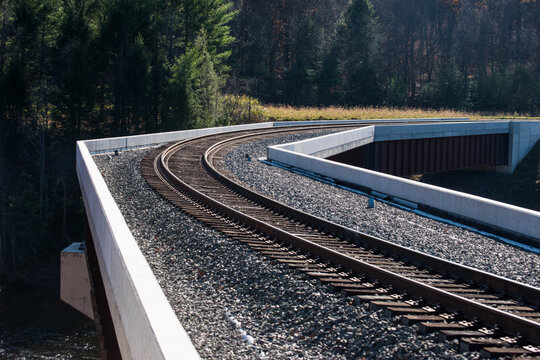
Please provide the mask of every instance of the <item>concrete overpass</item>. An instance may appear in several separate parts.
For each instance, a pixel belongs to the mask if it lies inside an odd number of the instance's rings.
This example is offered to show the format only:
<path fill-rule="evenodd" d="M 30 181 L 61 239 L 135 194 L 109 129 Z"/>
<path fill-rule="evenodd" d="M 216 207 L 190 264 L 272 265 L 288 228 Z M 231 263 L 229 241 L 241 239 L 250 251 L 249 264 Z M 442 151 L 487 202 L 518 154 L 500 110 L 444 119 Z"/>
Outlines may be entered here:
<path fill-rule="evenodd" d="M 86 242 L 86 255 L 83 266 L 89 268 L 91 289 L 79 297 L 68 297 L 69 289 L 65 289 L 65 298 L 73 304 L 88 301 L 90 290 L 94 293 L 93 314 L 99 321 L 99 326 L 107 357 L 114 359 L 198 359 L 198 354 L 164 294 L 136 242 L 92 158 L 92 154 L 146 147 L 206 134 L 248 129 L 295 125 L 299 123 L 264 123 L 238 126 L 184 131 L 116 138 L 82 141 L 77 143 L 77 171 L 88 222 Z M 322 160 L 311 155 L 316 153 L 332 156 L 348 148 L 352 148 L 383 135 L 388 141 L 404 135 L 404 130 L 411 131 L 415 128 L 401 128 L 397 124 L 392 130 L 382 126 L 377 132 L 373 126 L 359 132 L 362 136 L 348 132 L 341 135 L 347 140 L 339 146 L 328 146 L 331 142 L 322 147 L 315 143 L 293 144 L 293 149 L 310 147 L 308 158 Z M 526 152 L 526 147 L 521 145 L 521 134 L 515 139 L 509 134 L 509 157 L 517 160 L 522 152 Z M 268 151 L 283 161 L 288 160 L 280 155 L 290 156 L 292 151 L 281 149 Z M 80 248 L 66 250 L 65 257 L 80 253 Z M 433 192 L 446 193 L 441 188 L 424 192 L 424 196 L 432 196 Z M 474 125 L 479 128 L 501 127 L 487 123 Z M 391 186 L 400 187 L 400 179 L 392 177 Z M 463 123 L 447 124 L 454 129 L 461 127 Z M 454 203 L 460 201 L 461 194 L 449 194 L 455 197 Z M 518 211 L 526 221 L 521 223 L 526 228 L 527 214 Z M 498 203 L 494 207 L 507 211 L 503 204 Z M 531 130 L 527 133 L 534 138 L 537 133 Z M 537 225 L 540 218 L 537 212 L 534 219 Z M 517 127 L 506 122 L 507 129 Z M 62 269 L 63 277 L 70 269 Z"/>
<path fill-rule="evenodd" d="M 268 147 L 267 159 L 332 178 L 338 181 L 359 186 L 370 192 L 434 212 L 452 217 L 468 223 L 477 224 L 510 236 L 516 236 L 538 245 L 540 237 L 540 213 L 488 199 L 398 177 L 392 174 L 404 175 L 418 170 L 439 171 L 454 163 L 457 168 L 476 166 L 490 166 L 499 171 L 511 172 L 540 138 L 540 121 L 493 121 L 485 122 L 371 126 L 292 143 Z M 341 157 L 360 163 L 364 162 L 389 173 L 381 172 L 332 161 Z M 392 150 L 391 156 L 376 157 L 377 151 L 367 152 L 366 159 L 353 157 L 363 155 L 366 148 Z M 414 143 L 426 146 L 426 150 L 410 147 Z M 414 154 L 419 157 L 413 162 L 410 157 Z M 460 148 L 458 144 L 465 144 L 465 148 Z M 402 145 L 396 149 L 396 142 Z M 415 169 L 410 165 L 414 163 Z"/>

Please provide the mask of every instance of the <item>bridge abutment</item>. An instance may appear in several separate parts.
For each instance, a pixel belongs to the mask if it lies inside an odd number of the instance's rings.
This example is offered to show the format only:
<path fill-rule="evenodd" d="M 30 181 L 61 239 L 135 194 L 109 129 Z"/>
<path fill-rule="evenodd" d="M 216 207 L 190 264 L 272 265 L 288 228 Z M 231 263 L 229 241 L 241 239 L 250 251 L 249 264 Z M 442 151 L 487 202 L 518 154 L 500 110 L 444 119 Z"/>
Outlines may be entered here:
<path fill-rule="evenodd" d="M 509 143 L 508 166 L 500 168 L 500 171 L 509 172 L 513 172 L 519 163 L 529 152 L 532 148 L 540 139 L 540 121 L 512 121 L 509 125 Z"/>

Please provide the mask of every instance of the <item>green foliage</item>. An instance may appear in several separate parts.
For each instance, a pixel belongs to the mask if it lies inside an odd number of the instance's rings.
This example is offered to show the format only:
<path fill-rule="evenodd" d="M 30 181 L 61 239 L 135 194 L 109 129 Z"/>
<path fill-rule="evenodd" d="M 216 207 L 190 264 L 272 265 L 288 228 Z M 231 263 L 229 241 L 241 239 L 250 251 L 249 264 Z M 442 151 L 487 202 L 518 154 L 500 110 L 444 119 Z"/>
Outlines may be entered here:
<path fill-rule="evenodd" d="M 539 85 L 532 76 L 532 72 L 525 66 L 518 64 L 507 71 L 503 70 L 497 71 L 489 75 L 485 75 L 479 76 L 477 80 L 473 82 L 472 91 L 472 102 L 477 110 L 495 110 L 511 112 L 534 112 L 538 110 L 540 106 L 539 99 L 540 89 Z"/>
<path fill-rule="evenodd" d="M 350 0 L 347 8 L 337 26 L 337 40 L 342 42 L 340 44 L 343 50 L 343 53 L 350 58 L 342 60 L 351 63 L 364 63 L 373 61 L 376 49 L 376 30 L 375 15 L 373 7 L 369 0 Z"/>
<path fill-rule="evenodd" d="M 26 250 L 38 253 L 41 245 L 69 239 L 69 214 L 81 214 L 73 165 L 73 147 L 76 139 L 259 121 L 265 118 L 257 97 L 268 102 L 285 102 L 295 105 L 422 105 L 426 107 L 468 108 L 482 111 L 538 112 L 540 108 L 540 46 L 538 42 L 540 11 L 537 1 L 490 1 L 478 6 L 478 1 L 372 0 L 299 0 L 295 1 L 223 0 L 4 0 L 0 9 L 0 218 L 0 238 L 0 267 L 15 266 L 16 260 L 5 258 L 16 247 L 23 258 Z M 35 239 L 29 240 L 28 224 L 38 224 Z M 220 94 L 228 80 L 228 93 L 245 93 L 253 97 Z M 10 238 L 21 242 L 15 246 Z M 231 65 L 235 70 L 229 79 Z"/>
<path fill-rule="evenodd" d="M 181 0 L 182 9 L 180 22 L 183 22 L 183 36 L 184 42 L 183 47 L 188 48 L 193 47 L 201 31 L 205 33 L 206 43 L 207 50 L 214 64 L 214 67 L 221 76 L 223 74 L 230 69 L 224 63 L 232 52 L 225 48 L 234 41 L 234 37 L 230 35 L 230 28 L 228 24 L 235 16 L 237 12 L 232 10 L 233 6 L 233 2 L 226 2 L 222 0 Z"/>
<path fill-rule="evenodd" d="M 161 130 L 212 126 L 220 121 L 220 92 L 228 72 L 229 46 L 233 41 L 228 24 L 236 14 L 230 2 L 221 0 L 5 0 L 0 11 L 0 269 L 15 268 L 20 261 L 32 262 L 42 250 L 61 247 L 71 239 L 73 227 L 80 237 L 81 215 L 77 181 L 73 168 L 75 140 L 96 136 L 101 137 Z"/>
<path fill-rule="evenodd" d="M 407 98 L 408 94 L 408 89 L 407 84 L 401 77 L 397 76 L 393 76 L 390 80 L 387 86 L 386 91 L 386 95 L 385 104 L 394 107 L 401 107 L 406 105 Z"/>
<path fill-rule="evenodd" d="M 373 7 L 369 0 L 351 0 L 348 5 L 341 19 L 337 24 L 335 41 L 325 60 L 321 74 L 320 84 L 323 88 L 323 94 L 327 95 L 333 92 L 337 95 L 339 102 L 346 105 L 359 105 L 375 104 L 380 102 L 380 85 L 375 63 L 378 50 L 377 26 Z M 331 89 L 335 87 L 335 92 Z"/>
<path fill-rule="evenodd" d="M 91 60 L 91 44 L 95 39 L 96 33 L 92 26 L 97 16 L 98 5 L 96 1 L 76 0 L 64 0 L 64 13 L 61 21 L 56 51 L 57 55 L 57 66 L 66 70 L 58 74 L 58 85 L 56 103 L 59 113 L 67 116 L 59 117 L 59 121 L 64 129 L 66 137 L 72 140 L 79 139 L 83 125 L 83 120 L 88 118 L 93 109 L 95 94 L 96 79 L 94 75 L 96 69 Z"/>
<path fill-rule="evenodd" d="M 510 87 L 510 99 L 509 110 L 512 112 L 524 111 L 533 112 L 539 108 L 540 104 L 540 85 L 534 78 L 531 71 L 523 65 L 519 64 L 513 68 Z"/>
<path fill-rule="evenodd" d="M 214 65 L 208 52 L 205 33 L 203 31 L 196 39 L 192 47 L 185 52 L 171 68 L 172 75 L 168 86 L 169 117 L 167 127 L 171 129 L 176 128 L 195 128 L 210 127 L 215 124 L 218 114 L 220 80 L 214 69 Z"/>
<path fill-rule="evenodd" d="M 15 54 L 10 58 L 5 70 L 3 71 L 2 78 L 2 96 L 1 96 L 3 105 L 6 111 L 10 112 L 10 116 L 8 119 L 16 120 L 18 114 L 22 113 L 24 106 L 27 101 L 28 93 L 28 88 L 29 86 L 27 82 L 25 70 L 25 65 L 22 58 L 19 54 Z"/>
<path fill-rule="evenodd" d="M 453 61 L 447 61 L 437 73 L 436 80 L 426 85 L 422 90 L 421 99 L 424 106 L 435 108 L 449 108 L 460 109 L 464 107 L 466 98 L 466 91 L 467 87 L 465 82 L 463 76 Z"/>
<path fill-rule="evenodd" d="M 342 92 L 339 68 L 338 52 L 337 48 L 333 48 L 325 57 L 322 62 L 321 70 L 320 70 L 318 78 L 319 94 L 318 103 L 324 105 L 330 105 L 338 101 L 343 97 Z"/>
<path fill-rule="evenodd" d="M 482 110 L 488 109 L 503 110 L 507 107 L 507 98 L 509 91 L 506 72 L 500 71 L 501 72 L 496 72 L 490 75 L 481 75 L 472 85 L 472 91 L 473 101 L 477 109 Z"/>
<path fill-rule="evenodd" d="M 312 0 L 280 1 L 236 0 L 235 4 L 242 11 L 233 23 L 234 34 L 239 40 L 233 44 L 234 53 L 231 59 L 235 81 L 249 81 L 253 86 L 246 92 L 268 103 L 284 103 L 297 106 L 343 105 L 347 106 L 388 104 L 394 106 L 454 107 L 458 108 L 533 112 L 538 111 L 540 76 L 540 20 L 539 1 L 498 0 L 481 2 L 473 0 L 445 1 L 403 0 Z M 505 86 L 513 86 L 520 96 L 505 90 L 513 100 L 493 89 L 499 83 Z M 521 79 L 514 82 L 510 78 L 515 75 Z M 499 80 L 501 73 L 506 73 L 504 81 Z M 524 71 L 515 73 L 516 66 Z"/>
<path fill-rule="evenodd" d="M 294 47 L 296 50 L 294 60 L 285 75 L 285 79 L 286 85 L 285 90 L 287 99 L 290 104 L 315 104 L 317 101 L 316 87 L 317 75 L 319 65 L 318 60 L 320 56 L 321 49 L 317 45 L 322 37 L 322 27 L 317 23 L 312 15 L 307 15 L 298 25 L 298 35 L 294 42 Z"/>

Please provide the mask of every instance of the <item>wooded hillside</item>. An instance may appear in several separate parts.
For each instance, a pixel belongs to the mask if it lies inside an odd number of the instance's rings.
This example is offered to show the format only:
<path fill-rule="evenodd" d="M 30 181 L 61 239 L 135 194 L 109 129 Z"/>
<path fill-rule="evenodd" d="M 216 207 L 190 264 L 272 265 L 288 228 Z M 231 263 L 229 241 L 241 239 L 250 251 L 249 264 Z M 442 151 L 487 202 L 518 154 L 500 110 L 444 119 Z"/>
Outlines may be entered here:
<path fill-rule="evenodd" d="M 229 46 L 233 41 L 228 24 L 235 15 L 233 4 L 222 0 L 179 0 L 161 1 L 139 0 L 2 0 L 1 5 L 0 56 L 0 269 L 17 269 L 33 263 L 47 254 L 57 252 L 63 245 L 83 238 L 82 205 L 74 170 L 75 140 L 80 139 L 219 125 L 219 96 L 228 70 Z"/>
<path fill-rule="evenodd" d="M 75 141 L 81 139 L 221 125 L 238 121 L 227 107 L 236 99 L 224 94 L 248 95 L 267 103 L 318 106 L 332 105 L 353 106 L 363 105 L 398 106 L 535 113 L 540 109 L 540 0 L 270 0 L 57 0 L 1 0 L 0 5 L 0 270 L 16 270 L 35 263 L 45 253 L 55 254 L 64 244 L 81 239 L 83 212 L 74 169 Z M 249 120 L 264 120 L 264 114 L 252 113 L 249 105 Z"/>
<path fill-rule="evenodd" d="M 540 104 L 540 0 L 409 0 L 355 0 L 275 1 L 238 0 L 234 2 L 240 11 L 233 23 L 234 34 L 238 39 L 233 45 L 233 74 L 241 79 L 242 89 L 267 102 L 317 106 L 335 104 L 348 105 L 375 105 L 461 108 L 486 111 L 536 112 Z"/>

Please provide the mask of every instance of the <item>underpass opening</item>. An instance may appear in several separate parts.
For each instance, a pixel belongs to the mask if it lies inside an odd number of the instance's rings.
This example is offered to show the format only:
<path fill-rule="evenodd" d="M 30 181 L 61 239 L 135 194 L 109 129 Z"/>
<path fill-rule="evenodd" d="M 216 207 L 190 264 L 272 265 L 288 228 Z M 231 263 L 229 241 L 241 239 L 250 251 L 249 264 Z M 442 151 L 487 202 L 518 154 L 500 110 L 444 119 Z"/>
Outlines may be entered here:
<path fill-rule="evenodd" d="M 376 141 L 326 158 L 329 160 L 367 169 L 398 176 L 408 176 L 416 174 L 425 174 L 453 170 L 500 166 L 508 165 L 509 154 L 509 134 L 486 134 L 480 135 L 441 137 L 384 141 Z"/>

